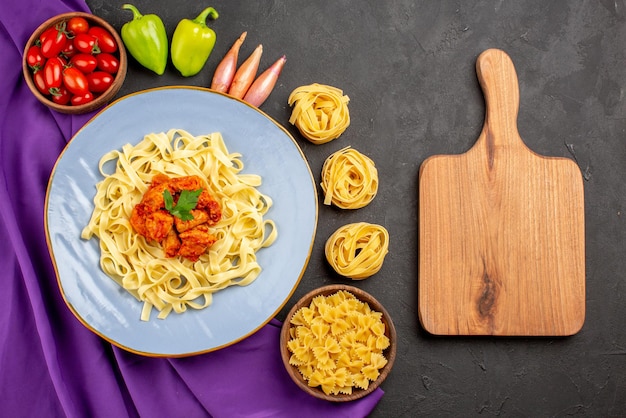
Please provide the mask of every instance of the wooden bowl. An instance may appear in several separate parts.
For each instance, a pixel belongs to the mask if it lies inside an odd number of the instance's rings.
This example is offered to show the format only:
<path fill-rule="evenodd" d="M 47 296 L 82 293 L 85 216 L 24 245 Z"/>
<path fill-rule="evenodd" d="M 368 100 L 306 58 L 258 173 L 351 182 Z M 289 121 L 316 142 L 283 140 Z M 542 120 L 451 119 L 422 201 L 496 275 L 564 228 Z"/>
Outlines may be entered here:
<path fill-rule="evenodd" d="M 344 402 L 359 399 L 371 393 L 385 380 L 392 368 L 395 360 L 397 340 L 396 331 L 390 316 L 384 307 L 371 295 L 353 286 L 336 284 L 326 286 L 313 290 L 305 295 L 291 308 L 281 329 L 280 340 L 281 356 L 285 367 L 292 380 L 304 391 L 317 398 L 334 402 Z M 309 306 L 313 298 L 320 295 L 329 296 L 342 290 L 349 292 L 359 300 L 367 303 L 372 310 L 382 313 L 382 321 L 385 326 L 385 334 L 391 343 L 383 352 L 388 363 L 380 370 L 377 379 L 371 382 L 366 390 L 354 387 L 351 394 L 327 394 L 319 387 L 311 387 L 298 369 L 289 362 L 292 354 L 287 345 L 290 338 L 290 329 L 293 325 L 290 322 L 295 313 L 301 308 Z"/>
<path fill-rule="evenodd" d="M 40 25 L 33 33 L 29 39 L 24 49 L 23 60 L 22 64 L 24 77 L 31 91 L 41 103 L 61 113 L 78 114 L 89 112 L 103 107 L 111 101 L 120 89 L 125 79 L 127 68 L 127 54 L 122 39 L 114 28 L 107 22 L 103 19 L 92 14 L 81 12 L 69 12 L 52 17 Z M 113 55 L 119 59 L 119 68 L 112 84 L 106 91 L 99 94 L 90 102 L 80 105 L 61 105 L 54 102 L 49 98 L 44 95 L 37 89 L 33 80 L 33 73 L 27 63 L 27 51 L 36 41 L 46 29 L 72 17 L 82 17 L 86 19 L 90 26 L 99 26 L 107 30 L 114 38 L 118 46 L 118 50 Z"/>

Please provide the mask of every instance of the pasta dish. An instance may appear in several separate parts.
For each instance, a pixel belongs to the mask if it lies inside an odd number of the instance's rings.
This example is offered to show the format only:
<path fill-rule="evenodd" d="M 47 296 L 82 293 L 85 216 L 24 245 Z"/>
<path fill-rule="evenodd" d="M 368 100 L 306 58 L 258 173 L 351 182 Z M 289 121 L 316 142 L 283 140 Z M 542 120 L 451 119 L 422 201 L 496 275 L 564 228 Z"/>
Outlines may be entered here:
<path fill-rule="evenodd" d="M 163 133 L 149 133 L 136 145 L 127 144 L 120 150 L 112 150 L 100 159 L 99 170 L 104 179 L 96 185 L 95 206 L 89 222 L 82 231 L 81 239 L 98 238 L 101 252 L 100 265 L 104 272 L 144 304 L 140 320 L 148 321 L 153 307 L 159 311 L 158 318 L 164 319 L 172 312 L 181 313 L 189 309 L 203 309 L 210 305 L 215 292 L 233 285 L 245 286 L 254 281 L 262 271 L 255 255 L 259 249 L 270 246 L 278 237 L 275 222 L 265 217 L 272 205 L 271 198 L 257 190 L 263 181 L 259 175 L 242 173 L 244 166 L 240 154 L 229 152 L 220 133 L 195 136 L 179 128 Z M 150 188 L 167 178 L 183 178 L 197 180 L 219 206 L 220 216 L 202 225 L 213 239 L 204 251 L 187 258 L 169 253 L 156 241 L 137 232 L 131 222 L 133 211 Z M 106 169 L 112 165 L 116 168 L 112 173 Z"/>

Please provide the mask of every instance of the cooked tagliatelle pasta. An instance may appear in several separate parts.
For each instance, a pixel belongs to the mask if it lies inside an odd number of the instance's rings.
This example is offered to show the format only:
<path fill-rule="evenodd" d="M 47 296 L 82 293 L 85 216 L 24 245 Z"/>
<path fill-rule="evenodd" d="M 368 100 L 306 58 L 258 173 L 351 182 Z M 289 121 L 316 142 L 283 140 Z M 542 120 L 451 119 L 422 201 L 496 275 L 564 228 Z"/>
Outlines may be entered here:
<path fill-rule="evenodd" d="M 388 252 L 389 238 L 388 232 L 383 226 L 362 222 L 345 225 L 336 230 L 327 240 L 325 246 L 325 254 L 328 262 L 338 274 L 356 280 L 360 280 L 370 277 L 381 269 L 385 257 Z"/>
<path fill-rule="evenodd" d="M 239 153 L 229 153 L 220 133 L 196 136 L 178 128 L 164 133 L 147 134 L 137 145 L 124 145 L 121 150 L 114 150 L 104 155 L 99 162 L 99 169 L 104 178 L 97 186 L 92 217 L 81 233 L 82 239 L 99 238 L 101 251 L 100 262 L 103 271 L 144 304 L 140 320 L 148 321 L 153 307 L 159 311 L 158 318 L 164 319 L 171 311 L 181 313 L 189 308 L 201 309 L 211 305 L 213 293 L 232 285 L 245 286 L 255 280 L 262 270 L 256 259 L 257 250 L 271 245 L 278 236 L 273 220 L 264 218 L 272 204 L 271 198 L 257 190 L 263 180 L 259 175 L 242 173 L 244 166 Z M 210 229 L 217 241 L 195 261 L 179 257 L 168 258 L 159 244 L 135 232 L 129 220 L 134 206 L 139 202 L 156 174 L 178 177 L 193 175 L 205 180 L 209 192 L 221 204 L 222 218 Z M 105 170 L 113 164 L 115 170 Z"/>
<path fill-rule="evenodd" d="M 289 363 L 297 368 L 310 387 L 320 387 L 327 394 L 351 394 L 354 388 L 367 389 L 371 383 L 379 377 L 380 371 L 388 362 L 383 351 L 390 346 L 390 340 L 385 334 L 386 327 L 382 319 L 382 313 L 372 310 L 368 304 L 359 300 L 350 292 L 342 290 L 327 296 L 316 296 L 309 305 L 298 309 L 290 320 L 290 339 L 286 345 L 291 353 Z"/>
<path fill-rule="evenodd" d="M 296 88 L 289 96 L 288 102 L 293 108 L 289 122 L 297 127 L 303 136 L 314 144 L 323 144 L 339 137 L 350 125 L 350 117 L 348 107 L 349 97 L 336 87 L 315 83 Z"/>
<path fill-rule="evenodd" d="M 359 209 L 369 204 L 377 194 L 378 188 L 378 173 L 374 163 L 371 159 L 358 151 L 349 147 L 346 147 L 330 155 L 323 164 L 321 175 L 321 186 L 325 195 L 324 204 L 328 205 L 332 204 L 343 209 Z"/>

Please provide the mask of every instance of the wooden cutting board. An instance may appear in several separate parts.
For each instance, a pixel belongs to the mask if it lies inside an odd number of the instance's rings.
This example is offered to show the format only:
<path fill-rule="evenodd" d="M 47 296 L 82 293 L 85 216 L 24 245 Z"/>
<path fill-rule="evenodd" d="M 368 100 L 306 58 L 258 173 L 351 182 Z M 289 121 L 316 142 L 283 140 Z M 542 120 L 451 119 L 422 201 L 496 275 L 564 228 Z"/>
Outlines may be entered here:
<path fill-rule="evenodd" d="M 476 64 L 477 75 L 485 97 L 486 109 L 483 129 L 475 145 L 464 154 L 431 156 L 422 163 L 419 175 L 419 315 L 421 324 L 430 333 L 440 335 L 556 336 L 573 335 L 581 329 L 585 315 L 585 253 L 583 180 L 579 167 L 570 159 L 541 156 L 529 149 L 518 133 L 519 86 L 515 69 L 510 57 L 502 50 L 488 49 L 480 55 Z"/>

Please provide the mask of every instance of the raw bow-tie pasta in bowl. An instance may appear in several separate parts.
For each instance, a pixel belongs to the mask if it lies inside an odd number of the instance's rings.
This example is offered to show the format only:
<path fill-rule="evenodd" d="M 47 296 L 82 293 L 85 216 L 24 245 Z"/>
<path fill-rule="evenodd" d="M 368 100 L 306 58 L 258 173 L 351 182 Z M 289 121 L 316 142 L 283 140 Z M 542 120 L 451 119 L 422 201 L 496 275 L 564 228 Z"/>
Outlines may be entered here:
<path fill-rule="evenodd" d="M 358 399 L 371 393 L 385 380 L 393 365 L 396 353 L 396 331 L 390 316 L 383 306 L 371 295 L 355 287 L 346 285 L 329 285 L 314 290 L 306 294 L 292 307 L 282 327 L 280 341 L 282 359 L 287 371 L 295 383 L 303 390 L 315 397 L 329 401 L 342 402 Z"/>

